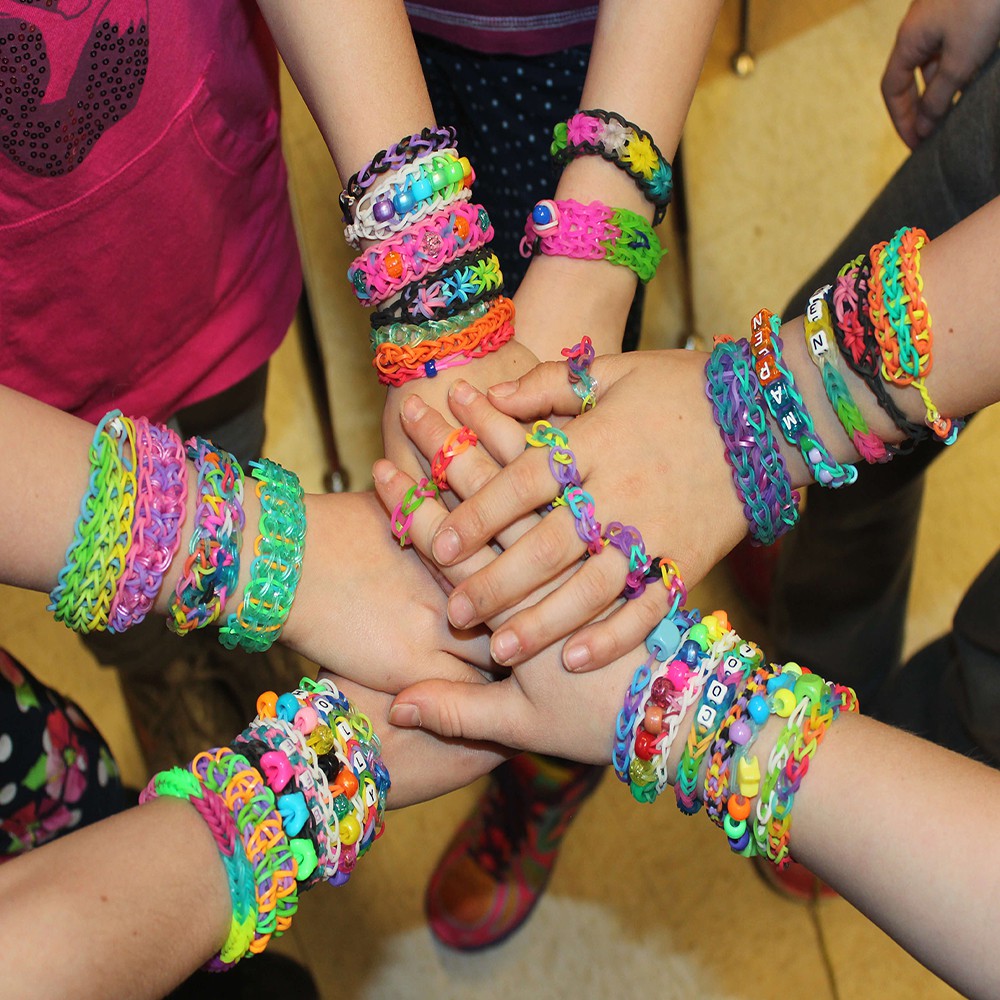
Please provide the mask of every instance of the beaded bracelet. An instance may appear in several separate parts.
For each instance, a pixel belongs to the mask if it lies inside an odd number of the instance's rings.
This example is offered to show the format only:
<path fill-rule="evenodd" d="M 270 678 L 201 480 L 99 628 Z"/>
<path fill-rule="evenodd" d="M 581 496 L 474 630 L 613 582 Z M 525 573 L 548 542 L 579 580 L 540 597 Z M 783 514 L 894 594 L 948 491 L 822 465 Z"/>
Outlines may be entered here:
<path fill-rule="evenodd" d="M 702 760 L 713 742 L 720 720 L 728 711 L 736 696 L 738 688 L 756 665 L 752 653 L 745 652 L 742 646 L 735 651 L 726 643 L 739 638 L 731 633 L 729 638 L 712 649 L 713 669 L 706 683 L 694 713 L 694 717 L 675 778 L 674 790 L 678 808 L 687 815 L 694 815 L 701 809 L 702 803 L 697 797 L 698 774 Z"/>
<path fill-rule="evenodd" d="M 465 253 L 483 246 L 493 238 L 493 228 L 485 210 L 480 204 L 458 203 L 427 218 L 365 251 L 352 262 L 347 275 L 361 305 L 377 306 L 398 292 L 407 284 L 436 271 Z"/>
<path fill-rule="evenodd" d="M 261 504 L 259 530 L 254 547 L 254 556 L 240 609 L 230 615 L 219 631 L 219 641 L 227 649 L 240 648 L 247 652 L 264 652 L 278 639 L 288 617 L 301 574 L 306 530 L 304 492 L 297 476 L 268 459 L 250 462 L 253 477 L 257 480 L 256 492 Z"/>
<path fill-rule="evenodd" d="M 107 628 L 109 611 L 119 582 L 126 569 L 127 552 L 131 546 L 136 494 L 135 426 L 117 410 L 111 410 L 97 425 L 89 451 L 90 471 L 88 490 L 81 502 L 81 512 L 75 524 L 73 538 L 66 551 L 66 562 L 50 595 L 49 611 L 69 628 L 84 633 Z"/>
<path fill-rule="evenodd" d="M 119 633 L 141 622 L 152 608 L 180 541 L 180 530 L 186 513 L 187 469 L 184 448 L 179 435 L 165 426 L 151 424 L 144 418 L 135 419 L 137 483 L 133 538 L 126 557 L 124 571 L 109 609 L 108 631 Z"/>
<path fill-rule="evenodd" d="M 188 458 L 194 461 L 197 472 L 199 500 L 189 547 L 189 554 L 184 563 L 182 574 L 169 601 L 167 628 L 181 635 L 214 622 L 224 610 L 225 604 L 238 582 L 243 529 L 245 520 L 243 508 L 243 470 L 235 457 L 202 438 L 194 437 L 185 442 Z"/>
<path fill-rule="evenodd" d="M 655 206 L 653 225 L 658 225 L 664 217 L 670 201 L 673 187 L 671 166 L 664 158 L 649 134 L 617 113 L 596 109 L 580 111 L 554 127 L 550 153 L 558 163 L 565 164 L 581 154 L 597 154 L 627 173 L 635 182 L 647 200 Z"/>
<path fill-rule="evenodd" d="M 674 656 L 651 675 L 645 698 L 640 704 L 632 736 L 629 763 L 630 790 L 636 801 L 652 803 L 668 786 L 668 758 L 682 721 L 687 712 L 700 697 L 718 656 L 718 644 L 730 645 L 733 640 L 726 616 L 715 613 L 691 624 L 681 637 L 680 644 Z"/>
<path fill-rule="evenodd" d="M 624 208 L 613 209 L 599 202 L 586 205 L 571 199 L 557 201 L 544 200 L 537 203 L 526 221 L 525 234 L 520 243 L 520 254 L 525 257 L 539 254 L 605 261 L 627 267 L 635 273 L 641 282 L 646 283 L 652 278 L 666 252 L 649 223 L 639 215 Z"/>
<path fill-rule="evenodd" d="M 780 318 L 761 308 L 753 318 L 750 345 L 755 361 L 755 370 L 762 387 L 765 403 L 786 440 L 792 445 L 798 448 L 815 481 L 822 486 L 835 488 L 856 482 L 858 472 L 853 465 L 842 465 L 833 458 L 815 431 L 811 417 L 795 387 L 793 376 L 781 363 L 782 345 L 780 334 Z"/>
<path fill-rule="evenodd" d="M 447 318 L 417 323 L 391 323 L 385 326 L 373 327 L 370 334 L 370 343 L 373 353 L 384 344 L 392 344 L 398 346 L 408 346 L 439 339 L 446 335 L 460 332 L 485 315 L 489 307 L 488 302 L 478 302 L 471 305 L 466 309 Z"/>
<path fill-rule="evenodd" d="M 477 445 L 478 439 L 477 434 L 465 425 L 452 431 L 448 436 L 433 458 L 431 466 L 433 484 L 441 491 L 448 489 L 447 476 L 447 469 L 453 459 L 468 449 Z"/>
<path fill-rule="evenodd" d="M 436 151 L 455 146 L 456 134 L 455 127 L 425 127 L 421 132 L 404 138 L 394 145 L 377 153 L 371 161 L 349 179 L 339 197 L 339 201 L 345 225 L 351 223 L 355 204 L 365 189 L 374 184 L 379 176 Z"/>
<path fill-rule="evenodd" d="M 581 400 L 581 413 L 586 412 L 596 405 L 597 382 L 589 372 L 596 355 L 591 338 L 585 334 L 579 343 L 570 348 L 563 348 L 560 354 L 567 359 L 568 377 L 574 392 Z"/>
<path fill-rule="evenodd" d="M 770 545 L 794 526 L 798 521 L 800 494 L 792 488 L 784 460 L 771 432 L 761 403 L 762 392 L 750 361 L 750 350 L 747 342 L 718 338 L 706 364 L 706 394 L 712 403 L 714 420 L 719 428 L 734 484 L 740 497 L 752 540 L 760 545 Z"/>
<path fill-rule="evenodd" d="M 475 174 L 467 157 L 459 157 L 456 149 L 446 149 L 409 164 L 370 188 L 363 194 L 354 207 L 354 222 L 343 230 L 346 242 L 356 249 L 360 249 L 362 240 L 380 241 L 457 201 L 469 201 Z"/>
<path fill-rule="evenodd" d="M 839 353 L 836 349 L 830 305 L 828 297 L 832 298 L 832 286 L 826 285 L 814 292 L 809 298 L 804 317 L 804 334 L 811 359 L 820 373 L 826 395 L 841 424 L 861 457 L 870 464 L 888 462 L 892 457 L 884 443 L 869 427 L 839 369 Z"/>
<path fill-rule="evenodd" d="M 510 299 L 502 296 L 497 298 L 482 317 L 460 331 L 414 345 L 381 344 L 377 349 L 373 361 L 381 383 L 398 386 L 417 378 L 425 377 L 434 378 L 440 370 L 466 364 L 475 359 L 498 350 L 514 336 L 514 305 Z"/>
<path fill-rule="evenodd" d="M 481 247 L 466 254 L 420 281 L 408 284 L 393 303 L 373 313 L 370 320 L 373 327 L 385 326 L 395 322 L 425 321 L 443 319 L 480 301 L 490 301 L 504 292 L 503 276 L 497 256 L 489 247 Z"/>
<path fill-rule="evenodd" d="M 867 303 L 870 269 L 867 263 L 868 255 L 863 254 L 841 267 L 834 294 L 834 303 L 837 320 L 834 332 L 841 355 L 848 365 L 865 383 L 880 406 L 907 439 L 902 445 L 885 446 L 895 454 L 906 454 L 912 451 L 915 445 L 929 436 L 929 429 L 924 425 L 910 421 L 900 410 L 888 393 L 886 384 L 880 376 L 880 360 L 868 309 L 860 304 Z"/>
<path fill-rule="evenodd" d="M 439 494 L 438 486 L 424 477 L 418 482 L 409 487 L 402 500 L 396 505 L 392 517 L 391 529 L 393 536 L 399 540 L 401 548 L 405 546 L 409 541 L 408 533 L 411 526 L 415 512 L 422 504 L 425 499 L 437 498 Z"/>

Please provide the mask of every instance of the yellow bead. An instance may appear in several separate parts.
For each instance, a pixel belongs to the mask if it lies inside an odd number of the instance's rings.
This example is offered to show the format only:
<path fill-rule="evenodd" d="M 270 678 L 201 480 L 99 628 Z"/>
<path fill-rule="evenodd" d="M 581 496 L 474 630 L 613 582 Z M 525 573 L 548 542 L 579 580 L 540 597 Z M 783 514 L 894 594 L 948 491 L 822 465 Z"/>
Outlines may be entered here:
<path fill-rule="evenodd" d="M 324 724 L 319 724 L 310 732 L 307 738 L 307 745 L 314 749 L 318 756 L 323 756 L 330 753 L 336 745 L 336 738 L 331 728 Z"/>
<path fill-rule="evenodd" d="M 339 823 L 340 840 L 343 845 L 349 846 L 355 843 L 360 839 L 362 831 L 359 821 L 353 814 L 349 814 L 341 819 Z"/>
<path fill-rule="evenodd" d="M 786 688 L 782 688 L 777 691 L 774 696 L 774 713 L 781 718 L 788 718 L 795 709 L 797 703 L 794 693 Z"/>
<path fill-rule="evenodd" d="M 739 761 L 737 771 L 737 782 L 739 794 L 749 799 L 757 795 L 759 791 L 760 781 L 760 771 L 758 758 L 755 756 L 748 759 L 744 758 Z"/>
<path fill-rule="evenodd" d="M 800 665 L 794 661 L 790 661 L 783 666 L 782 671 L 783 675 L 789 673 L 798 676 L 802 675 L 802 669 Z"/>

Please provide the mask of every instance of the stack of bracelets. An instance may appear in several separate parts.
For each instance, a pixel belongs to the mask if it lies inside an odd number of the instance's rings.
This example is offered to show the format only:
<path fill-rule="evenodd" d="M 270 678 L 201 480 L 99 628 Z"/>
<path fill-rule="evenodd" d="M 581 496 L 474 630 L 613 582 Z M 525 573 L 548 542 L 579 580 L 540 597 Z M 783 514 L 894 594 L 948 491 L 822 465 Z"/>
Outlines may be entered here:
<path fill-rule="evenodd" d="M 227 874 L 232 904 L 230 933 L 218 954 L 206 964 L 208 971 L 225 971 L 242 959 L 262 952 L 272 937 L 280 937 L 290 926 L 298 905 L 298 894 L 323 881 L 340 886 L 348 880 L 356 864 L 382 833 L 390 778 L 381 758 L 381 746 L 369 722 L 328 677 L 315 682 L 304 677 L 296 691 L 279 695 L 269 690 L 257 702 L 258 715 L 232 746 L 200 753 L 189 765 L 157 773 L 139 798 L 142 804 L 163 795 L 188 800 L 203 817 L 215 839 Z"/>
<path fill-rule="evenodd" d="M 498 349 L 513 337 L 513 303 L 504 296 L 499 260 L 488 248 L 494 232 L 485 208 L 469 201 L 475 174 L 467 158 L 457 155 L 455 128 L 427 128 L 380 153 L 349 181 L 340 199 L 346 225 L 345 238 L 355 249 L 367 244 L 347 272 L 360 304 L 373 307 L 371 345 L 380 382 L 396 386 L 472 361 Z"/>
<path fill-rule="evenodd" d="M 606 261 L 631 269 L 644 284 L 652 278 L 665 253 L 653 228 L 664 218 L 672 193 L 672 172 L 650 135 L 618 114 L 598 109 L 582 110 L 555 126 L 550 151 L 556 163 L 562 165 L 581 155 L 598 155 L 629 175 L 654 210 L 652 225 L 641 215 L 624 208 L 613 208 L 597 201 L 586 205 L 571 199 L 538 201 L 527 220 L 520 250 L 524 257 L 540 254 Z"/>
<path fill-rule="evenodd" d="M 614 771 L 638 802 L 652 803 L 668 785 L 667 761 L 689 708 L 692 716 L 673 784 L 677 805 L 684 814 L 693 815 L 704 805 L 709 818 L 725 832 L 731 850 L 746 857 L 765 856 L 782 871 L 791 861 L 789 849 L 793 801 L 815 752 L 841 711 L 857 712 L 857 697 L 852 689 L 828 682 L 795 663 L 768 664 L 756 644 L 743 641 L 732 629 L 724 611 L 703 616 L 693 608 L 664 619 L 646 640 L 648 659 L 637 668 L 616 722 L 613 756 Z M 771 715 L 785 721 L 764 768 L 752 748 Z"/>
<path fill-rule="evenodd" d="M 250 652 L 267 650 L 278 637 L 288 616 L 301 573 L 306 529 L 303 491 L 297 477 L 268 459 L 250 463 L 261 507 L 253 559 L 239 608 L 226 615 L 226 604 L 238 588 L 244 526 L 244 472 L 234 457 L 201 437 L 183 443 L 172 429 L 140 419 L 133 420 L 114 410 L 98 423 L 89 452 L 91 477 L 49 608 L 57 620 L 78 632 L 103 631 L 122 632 L 140 623 L 153 607 L 178 548 L 187 495 L 187 460 L 192 461 L 197 477 L 198 502 L 187 555 L 176 588 L 169 601 L 168 627 L 181 636 L 220 620 L 220 643 Z"/>
<path fill-rule="evenodd" d="M 920 250 L 929 242 L 923 230 L 903 227 L 887 242 L 880 243 L 842 267 L 834 283 L 818 289 L 810 298 L 805 313 L 805 337 L 809 355 L 819 371 L 828 400 L 858 454 L 868 463 L 885 463 L 929 436 L 951 445 L 965 421 L 942 416 L 930 397 L 925 380 L 932 367 L 932 328 L 920 273 Z M 782 362 L 781 320 L 763 308 L 753 318 L 749 341 L 718 338 L 706 367 L 706 388 L 754 543 L 769 545 L 796 524 L 799 496 L 792 488 L 782 454 L 767 423 L 768 414 L 784 439 L 799 451 L 813 478 L 820 486 L 836 488 L 856 481 L 856 467 L 837 463 L 820 439 L 791 372 Z M 880 439 L 868 425 L 841 372 L 841 361 L 859 376 L 906 440 L 898 446 Z M 920 394 L 926 411 L 923 425 L 908 420 L 887 392 L 888 385 L 913 386 Z"/>

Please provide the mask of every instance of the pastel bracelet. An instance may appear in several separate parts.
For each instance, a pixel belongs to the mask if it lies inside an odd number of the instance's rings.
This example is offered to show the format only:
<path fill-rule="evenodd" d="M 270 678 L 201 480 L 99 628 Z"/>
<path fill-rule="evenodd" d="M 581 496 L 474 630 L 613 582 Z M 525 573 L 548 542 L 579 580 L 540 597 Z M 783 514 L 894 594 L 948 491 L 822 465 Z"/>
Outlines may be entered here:
<path fill-rule="evenodd" d="M 493 229 L 486 211 L 478 204 L 458 203 L 429 217 L 367 250 L 354 260 L 348 270 L 348 278 L 361 305 L 378 306 L 410 283 L 438 270 L 457 258 L 488 243 L 493 238 Z"/>
<path fill-rule="evenodd" d="M 641 282 L 646 283 L 653 277 L 665 252 L 650 224 L 642 217 L 626 209 L 613 209 L 599 202 L 593 202 L 588 205 L 569 199 L 560 201 L 544 200 L 537 203 L 528 218 L 520 247 L 521 256 L 528 257 L 538 254 L 605 261 L 627 267 L 635 273 Z"/>
<path fill-rule="evenodd" d="M 228 599 L 238 583 L 244 518 L 243 505 L 243 471 L 235 457 L 202 438 L 194 437 L 186 442 L 187 456 L 194 461 L 198 478 L 198 503 L 194 525 L 182 574 L 169 601 L 167 625 L 170 630 L 182 635 L 212 623 L 221 615 Z"/>
<path fill-rule="evenodd" d="M 566 121 L 555 125 L 550 151 L 555 161 L 563 165 L 581 154 L 596 154 L 626 172 L 635 182 L 647 200 L 655 206 L 653 225 L 658 225 L 663 219 L 670 201 L 673 186 L 671 166 L 664 158 L 649 134 L 617 113 L 596 109 L 580 110 Z"/>
<path fill-rule="evenodd" d="M 303 491 L 297 476 L 269 459 L 250 462 L 261 507 L 259 530 L 254 547 L 255 554 L 239 610 L 229 615 L 226 623 L 219 631 L 219 641 L 226 649 L 240 648 L 247 652 L 266 651 L 280 635 L 288 616 L 301 575 L 306 533 L 306 520 Z"/>
<path fill-rule="evenodd" d="M 447 318 L 416 323 L 394 323 L 371 329 L 370 342 L 373 353 L 384 344 L 392 344 L 398 346 L 409 346 L 440 338 L 446 335 L 460 332 L 485 315 L 489 307 L 488 302 L 478 302 L 471 305 L 466 309 Z"/>

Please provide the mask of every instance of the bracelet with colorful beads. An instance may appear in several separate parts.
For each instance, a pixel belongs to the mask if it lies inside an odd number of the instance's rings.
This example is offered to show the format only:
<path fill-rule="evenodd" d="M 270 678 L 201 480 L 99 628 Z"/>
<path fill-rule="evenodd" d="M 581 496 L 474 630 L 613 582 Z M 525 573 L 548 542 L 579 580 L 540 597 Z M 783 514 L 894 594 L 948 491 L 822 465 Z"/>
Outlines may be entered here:
<path fill-rule="evenodd" d="M 360 249 L 362 240 L 377 241 L 382 240 L 457 201 L 468 201 L 471 196 L 470 188 L 476 176 L 467 157 L 459 157 L 457 149 L 442 150 L 402 167 L 365 191 L 354 207 L 354 222 L 344 229 L 345 241 L 355 249 Z"/>
<path fill-rule="evenodd" d="M 580 111 L 554 127 L 550 153 L 558 163 L 563 164 L 582 154 L 596 154 L 623 170 L 633 179 L 647 200 L 655 206 L 653 225 L 657 225 L 664 218 L 672 193 L 672 173 L 670 164 L 665 160 L 649 134 L 617 113 L 596 109 Z"/>
<path fill-rule="evenodd" d="M 240 608 L 230 615 L 219 631 L 219 642 L 228 649 L 240 648 L 247 652 L 266 651 L 280 635 L 288 616 L 301 575 L 306 533 L 306 519 L 303 490 L 297 476 L 269 459 L 250 462 L 261 509 L 258 534 L 254 546 L 255 553 Z"/>
<path fill-rule="evenodd" d="M 861 457 L 870 464 L 888 462 L 893 456 L 883 441 L 871 430 L 856 403 L 839 369 L 839 358 L 828 297 L 832 297 L 833 287 L 827 284 L 810 295 L 804 317 L 804 332 L 810 357 L 820 373 L 826 395 L 841 424 Z"/>
<path fill-rule="evenodd" d="M 137 482 L 132 543 L 127 552 L 124 570 L 109 609 L 108 630 L 117 634 L 141 622 L 151 609 L 161 588 L 164 576 L 179 546 L 181 528 L 186 512 L 187 482 L 186 456 L 180 436 L 165 426 L 152 424 L 144 418 L 134 420 L 136 435 L 136 466 Z"/>
<path fill-rule="evenodd" d="M 792 488 L 786 465 L 768 425 L 762 403 L 762 392 L 750 361 L 750 350 L 747 342 L 718 338 L 706 364 L 706 394 L 712 403 L 713 417 L 720 431 L 733 481 L 741 501 L 752 541 L 768 546 L 796 525 L 799 515 L 800 494 Z"/>
<path fill-rule="evenodd" d="M 455 261 L 419 281 L 408 284 L 394 302 L 372 314 L 371 325 L 376 328 L 399 322 L 406 323 L 445 319 L 478 302 L 488 302 L 503 293 L 503 276 L 497 256 L 489 247 L 481 247 L 463 255 Z"/>
<path fill-rule="evenodd" d="M 454 147 L 457 133 L 452 126 L 423 128 L 421 132 L 405 137 L 389 148 L 379 152 L 360 170 L 350 177 L 339 197 L 344 224 L 351 224 L 356 203 L 366 189 L 373 185 L 381 175 L 400 168 L 413 161 L 443 149 Z"/>
<path fill-rule="evenodd" d="M 194 525 L 182 574 L 169 601 L 167 625 L 170 630 L 182 635 L 212 623 L 223 613 L 227 600 L 238 584 L 242 535 L 245 518 L 242 504 L 244 480 L 243 470 L 235 457 L 202 438 L 194 437 L 185 442 L 188 458 L 194 461 L 198 478 L 198 503 Z"/>
<path fill-rule="evenodd" d="M 646 283 L 653 277 L 666 252 L 649 223 L 639 215 L 624 208 L 612 208 L 599 202 L 586 205 L 571 199 L 557 201 L 544 199 L 535 205 L 525 224 L 525 234 L 520 243 L 521 256 L 528 257 L 538 254 L 604 261 L 627 267 L 635 273 L 641 282 Z"/>
<path fill-rule="evenodd" d="M 857 471 L 853 465 L 842 465 L 833 458 L 815 431 L 811 417 L 795 387 L 791 372 L 781 364 L 782 344 L 780 333 L 780 319 L 762 308 L 754 316 L 751 330 L 750 345 L 755 361 L 755 370 L 762 387 L 765 403 L 787 442 L 798 448 L 815 481 L 822 486 L 836 488 L 857 481 Z"/>
<path fill-rule="evenodd" d="M 361 305 L 377 306 L 401 290 L 407 284 L 439 270 L 453 260 L 488 243 L 493 238 L 493 227 L 485 210 L 480 204 L 458 203 L 428 217 L 420 222 L 366 250 L 354 260 L 348 270 L 348 278 Z"/>
<path fill-rule="evenodd" d="M 111 605 L 119 582 L 126 569 L 127 553 L 132 543 L 136 489 L 135 427 L 132 421 L 113 409 L 97 425 L 89 451 L 90 471 L 88 490 L 81 502 L 81 512 L 75 524 L 73 538 L 66 551 L 66 562 L 50 595 L 49 611 L 69 628 L 82 633 L 106 629 Z"/>
<path fill-rule="evenodd" d="M 699 767 L 715 738 L 721 720 L 729 710 L 740 686 L 757 664 L 754 658 L 755 648 L 746 643 L 734 649 L 733 643 L 740 638 L 732 632 L 722 641 L 711 648 L 712 670 L 694 712 L 694 715 L 674 781 L 674 792 L 679 810 L 688 815 L 695 815 L 701 809 L 702 803 L 697 796 Z M 748 651 L 744 652 L 743 645 L 748 645 Z"/>

